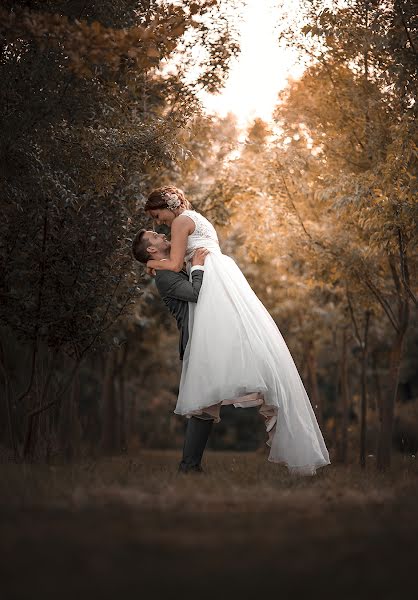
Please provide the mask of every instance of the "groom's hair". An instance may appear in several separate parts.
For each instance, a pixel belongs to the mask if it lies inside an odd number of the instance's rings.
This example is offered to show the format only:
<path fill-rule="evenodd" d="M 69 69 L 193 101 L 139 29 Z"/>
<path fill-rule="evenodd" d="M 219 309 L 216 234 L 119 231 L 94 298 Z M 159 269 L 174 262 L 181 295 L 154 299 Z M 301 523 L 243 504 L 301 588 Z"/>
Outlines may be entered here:
<path fill-rule="evenodd" d="M 147 233 L 145 229 L 140 229 L 136 234 L 133 240 L 132 245 L 132 252 L 135 259 L 142 263 L 146 264 L 148 260 L 152 258 L 150 254 L 148 253 L 147 248 L 150 243 L 143 235 Z"/>

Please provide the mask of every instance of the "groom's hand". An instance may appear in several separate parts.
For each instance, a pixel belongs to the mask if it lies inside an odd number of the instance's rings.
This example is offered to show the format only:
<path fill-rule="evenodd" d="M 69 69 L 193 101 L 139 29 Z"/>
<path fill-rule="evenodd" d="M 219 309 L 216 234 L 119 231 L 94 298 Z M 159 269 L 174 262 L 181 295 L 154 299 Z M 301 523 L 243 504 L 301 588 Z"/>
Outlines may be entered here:
<path fill-rule="evenodd" d="M 210 251 L 205 248 L 198 248 L 195 252 L 192 258 L 192 266 L 198 266 L 196 265 L 202 266 L 204 265 L 205 259 L 209 252 Z"/>

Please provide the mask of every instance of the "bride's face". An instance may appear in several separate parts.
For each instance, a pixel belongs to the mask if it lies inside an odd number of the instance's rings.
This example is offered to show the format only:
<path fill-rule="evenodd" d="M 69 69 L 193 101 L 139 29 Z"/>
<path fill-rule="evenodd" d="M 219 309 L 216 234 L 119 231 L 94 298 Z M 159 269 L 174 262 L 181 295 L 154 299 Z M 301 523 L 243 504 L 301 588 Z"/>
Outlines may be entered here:
<path fill-rule="evenodd" d="M 175 214 L 171 210 L 167 209 L 151 209 L 149 213 L 158 226 L 162 224 L 170 226 L 175 217 Z"/>

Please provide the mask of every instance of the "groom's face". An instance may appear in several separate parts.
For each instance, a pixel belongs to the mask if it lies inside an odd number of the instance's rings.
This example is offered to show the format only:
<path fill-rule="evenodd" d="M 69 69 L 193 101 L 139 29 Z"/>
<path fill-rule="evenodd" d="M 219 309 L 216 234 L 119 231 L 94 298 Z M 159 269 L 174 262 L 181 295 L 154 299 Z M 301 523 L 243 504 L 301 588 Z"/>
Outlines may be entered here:
<path fill-rule="evenodd" d="M 147 251 L 152 255 L 157 254 L 161 254 L 165 255 L 169 253 L 170 247 L 170 243 L 166 238 L 165 234 L 160 234 L 156 232 L 152 231 L 148 231 L 143 235 L 146 237 L 147 245 Z"/>

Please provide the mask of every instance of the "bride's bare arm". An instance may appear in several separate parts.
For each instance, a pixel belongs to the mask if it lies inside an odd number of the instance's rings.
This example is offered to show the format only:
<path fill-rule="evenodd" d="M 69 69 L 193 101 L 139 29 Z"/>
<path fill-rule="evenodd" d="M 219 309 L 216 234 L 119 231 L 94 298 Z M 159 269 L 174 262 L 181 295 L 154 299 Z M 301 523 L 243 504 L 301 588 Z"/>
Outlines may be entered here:
<path fill-rule="evenodd" d="M 155 270 L 168 270 L 178 272 L 183 268 L 184 261 L 187 244 L 187 238 L 194 228 L 194 221 L 185 215 L 181 218 L 177 217 L 173 222 L 171 226 L 171 243 L 170 258 L 164 261 L 158 260 L 149 260 L 147 263 L 147 267 Z"/>

